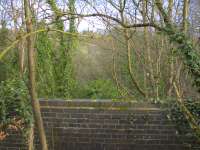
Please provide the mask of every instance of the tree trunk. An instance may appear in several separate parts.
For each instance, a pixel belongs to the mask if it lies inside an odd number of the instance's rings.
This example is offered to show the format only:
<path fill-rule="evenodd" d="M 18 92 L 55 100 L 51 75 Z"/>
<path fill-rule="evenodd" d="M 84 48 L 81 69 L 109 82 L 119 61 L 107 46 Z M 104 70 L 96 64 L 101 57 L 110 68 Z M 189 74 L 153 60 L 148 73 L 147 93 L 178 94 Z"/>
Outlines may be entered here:
<path fill-rule="evenodd" d="M 169 18 L 171 18 L 172 21 L 172 12 L 173 4 L 173 0 L 169 0 L 168 3 L 168 14 Z"/>
<path fill-rule="evenodd" d="M 28 141 L 28 150 L 34 150 L 34 127 L 32 124 L 29 130 Z"/>
<path fill-rule="evenodd" d="M 24 65 L 25 59 L 24 61 L 25 56 L 24 41 L 24 40 L 23 38 L 19 44 L 18 43 L 19 57 L 19 63 L 20 77 L 22 77 L 24 72 Z"/>
<path fill-rule="evenodd" d="M 183 14 L 183 31 L 185 34 L 188 30 L 188 23 L 187 18 L 188 20 L 189 5 L 189 0 L 184 0 Z"/>
<path fill-rule="evenodd" d="M 156 92 L 156 88 L 157 90 L 154 78 L 154 75 L 153 64 L 151 56 L 150 47 L 148 32 L 148 27 L 144 27 L 144 51 L 146 51 L 147 58 L 146 65 L 148 65 L 149 71 L 149 77 L 150 84 L 152 88 L 151 89 L 153 90 L 149 91 L 153 94 L 151 96 L 155 97 L 157 95 Z M 148 7 L 147 0 L 144 0 L 142 6 L 143 18 L 143 22 L 144 24 L 147 23 L 148 10 L 147 12 Z M 147 73 L 145 74 L 147 75 Z M 148 77 L 145 77 L 147 78 L 148 78 Z M 148 87 L 148 84 L 147 85 Z"/>
<path fill-rule="evenodd" d="M 170 71 L 169 84 L 169 88 L 167 94 L 170 98 L 172 95 L 173 86 L 174 72 L 174 57 L 172 53 L 168 54 L 171 56 L 169 56 L 170 58 Z M 170 19 L 171 22 L 172 20 L 172 14 L 173 0 L 169 0 L 168 5 L 168 16 Z M 170 46 L 171 48 L 171 43 Z"/>
<path fill-rule="evenodd" d="M 131 55 L 131 51 L 130 40 L 130 36 L 128 31 L 126 30 L 128 29 L 124 29 L 124 34 L 126 46 L 128 61 L 128 70 L 133 84 L 139 93 L 145 98 L 147 98 L 147 96 L 144 90 L 141 88 L 134 75 L 134 73 L 132 69 L 132 63 L 131 59 L 132 61 Z"/>
<path fill-rule="evenodd" d="M 33 111 L 34 119 L 38 130 L 40 142 L 42 147 L 42 150 L 48 150 L 46 138 L 45 131 L 43 125 L 43 121 L 41 116 L 40 105 L 38 100 L 37 99 L 35 75 L 35 60 L 34 43 L 34 39 L 32 35 L 27 37 L 27 41 L 28 57 L 29 78 L 29 91 L 31 98 L 32 107 Z M 32 22 L 31 17 L 30 5 L 30 1 L 28 0 L 24 0 L 24 6 L 26 25 L 27 33 L 29 33 L 33 32 Z"/>

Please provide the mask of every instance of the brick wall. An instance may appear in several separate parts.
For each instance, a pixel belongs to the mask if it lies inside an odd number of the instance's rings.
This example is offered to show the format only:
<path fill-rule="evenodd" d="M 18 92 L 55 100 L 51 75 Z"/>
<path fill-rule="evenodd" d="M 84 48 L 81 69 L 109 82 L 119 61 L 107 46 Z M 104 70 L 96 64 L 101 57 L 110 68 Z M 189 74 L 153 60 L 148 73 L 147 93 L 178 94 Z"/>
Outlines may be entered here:
<path fill-rule="evenodd" d="M 200 150 L 200 146 L 194 137 L 190 136 L 177 135 L 175 127 L 167 118 L 166 115 L 165 110 L 150 104 L 142 104 L 126 102 L 114 102 L 106 100 L 97 101 L 81 100 L 66 101 L 60 100 L 48 100 L 50 101 L 41 100 L 41 109 L 50 150 L 190 150 L 191 146 L 196 150 Z M 25 150 L 26 148 L 23 139 L 20 135 L 20 133 L 11 132 L 9 137 L 4 141 L 0 143 L 0 150 Z M 40 150 L 39 142 L 37 136 L 35 137 L 36 144 L 36 150 Z"/>

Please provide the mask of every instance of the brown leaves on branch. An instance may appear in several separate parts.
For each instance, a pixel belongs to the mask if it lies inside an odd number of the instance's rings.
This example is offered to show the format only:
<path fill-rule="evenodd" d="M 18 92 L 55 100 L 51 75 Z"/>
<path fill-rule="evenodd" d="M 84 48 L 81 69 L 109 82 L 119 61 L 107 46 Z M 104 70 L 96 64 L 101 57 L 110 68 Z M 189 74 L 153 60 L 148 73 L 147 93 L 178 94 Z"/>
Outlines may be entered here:
<path fill-rule="evenodd" d="M 0 141 L 4 140 L 7 136 L 8 134 L 3 131 L 0 131 Z"/>
<path fill-rule="evenodd" d="M 24 128 L 24 124 L 22 119 L 18 119 L 14 117 L 11 121 L 9 121 L 11 122 L 6 125 L 0 125 L 0 141 L 1 141 L 5 140 L 7 136 L 9 136 L 8 130 L 19 131 L 23 129 Z"/>

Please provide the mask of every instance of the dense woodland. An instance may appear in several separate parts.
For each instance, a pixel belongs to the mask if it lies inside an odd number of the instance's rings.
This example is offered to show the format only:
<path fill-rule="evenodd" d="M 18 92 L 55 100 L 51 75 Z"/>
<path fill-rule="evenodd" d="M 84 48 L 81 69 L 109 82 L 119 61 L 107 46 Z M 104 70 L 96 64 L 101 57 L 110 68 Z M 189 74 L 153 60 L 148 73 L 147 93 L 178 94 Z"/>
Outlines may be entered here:
<path fill-rule="evenodd" d="M 200 0 L 45 0 L 0 0 L 0 118 L 0 140 L 6 139 L 6 130 L 11 127 L 17 130 L 23 130 L 28 142 L 30 150 L 33 149 L 33 140 L 32 135 L 34 124 L 38 127 L 39 135 L 43 150 L 48 150 L 39 106 L 39 98 L 51 99 L 55 98 L 70 99 L 109 99 L 123 101 L 132 101 L 158 103 L 162 105 L 166 105 L 173 110 L 173 115 L 169 116 L 180 125 L 189 126 L 193 129 L 195 135 L 200 138 L 200 101 L 200 49 Z"/>

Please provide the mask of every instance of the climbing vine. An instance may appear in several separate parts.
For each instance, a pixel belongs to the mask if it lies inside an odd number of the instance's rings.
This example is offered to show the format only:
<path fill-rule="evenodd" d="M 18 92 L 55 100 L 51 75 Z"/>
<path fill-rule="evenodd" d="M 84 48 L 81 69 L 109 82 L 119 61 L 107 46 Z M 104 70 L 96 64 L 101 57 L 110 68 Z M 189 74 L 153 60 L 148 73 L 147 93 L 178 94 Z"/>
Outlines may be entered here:
<path fill-rule="evenodd" d="M 54 62 L 54 58 L 53 60 L 54 55 L 53 50 L 53 46 L 48 36 L 48 32 L 42 32 L 37 35 L 36 45 L 37 51 L 37 71 L 38 79 L 39 81 L 37 82 L 38 86 L 38 93 L 40 97 L 54 97 L 55 95 L 55 91 L 56 85 L 55 81 Z"/>
<path fill-rule="evenodd" d="M 200 93 L 200 55 L 194 47 L 191 41 L 185 34 L 181 32 L 178 32 L 170 35 L 170 40 L 171 42 L 175 42 L 179 44 L 177 48 L 177 52 L 178 52 L 184 56 L 184 62 L 187 67 L 188 67 L 189 71 L 193 77 L 193 83 L 194 85 L 198 90 Z"/>
<path fill-rule="evenodd" d="M 177 126 L 177 128 L 180 134 L 186 134 L 191 133 L 190 130 L 190 128 L 196 128 L 191 126 L 193 125 L 189 123 L 187 118 L 184 114 L 182 110 L 179 105 L 181 105 L 178 102 L 174 103 L 174 101 L 169 104 L 170 106 L 169 114 L 168 118 L 174 122 Z M 198 125 L 200 125 L 200 102 L 196 101 L 198 100 L 189 99 L 184 101 L 184 104 L 191 113 L 197 122 Z M 200 138 L 200 132 L 193 132 L 194 134 L 195 135 Z"/>
<path fill-rule="evenodd" d="M 193 78 L 193 84 L 197 89 L 199 93 L 200 91 L 200 55 L 194 47 L 192 43 L 188 37 L 183 33 L 179 31 L 178 31 L 169 24 L 168 24 L 165 30 L 165 33 L 169 36 L 169 40 L 175 44 L 177 44 L 177 48 L 175 51 L 181 55 L 182 55 L 184 64 L 188 67 L 189 72 Z M 191 107 L 191 105 L 188 105 L 183 102 L 175 86 L 176 93 L 178 94 L 177 97 L 177 103 L 178 109 L 177 114 L 174 118 L 179 125 L 180 122 L 184 123 L 181 125 L 184 125 L 185 120 L 180 121 L 181 119 L 176 117 L 179 115 L 181 116 L 179 117 L 186 119 L 187 124 L 191 127 L 197 136 L 198 137 L 200 137 L 200 129 L 197 123 L 195 122 L 199 122 L 199 116 L 196 116 L 194 115 L 195 111 L 195 107 Z M 180 111 L 182 114 L 182 115 L 179 113 Z"/>
<path fill-rule="evenodd" d="M 76 37 L 71 35 L 64 35 L 61 33 L 59 33 L 58 38 L 59 38 L 59 42 L 60 44 L 58 48 L 59 52 L 60 52 L 57 57 L 57 65 L 55 66 L 60 66 L 56 68 L 56 81 L 58 81 L 59 88 L 57 92 L 60 93 L 59 97 L 67 98 L 71 98 L 73 94 L 73 92 L 76 86 L 76 81 L 74 77 L 74 74 L 72 62 L 72 51 L 76 49 Z M 64 27 L 64 22 L 61 18 L 61 11 L 57 6 L 55 1 L 53 0 L 48 0 L 48 3 L 53 11 L 55 16 L 55 28 L 63 31 L 65 30 Z M 76 33 L 75 20 L 72 16 L 71 19 L 69 21 L 69 33 Z M 75 10 L 75 0 L 70 0 L 69 3 L 69 10 L 72 12 L 76 11 Z"/>

